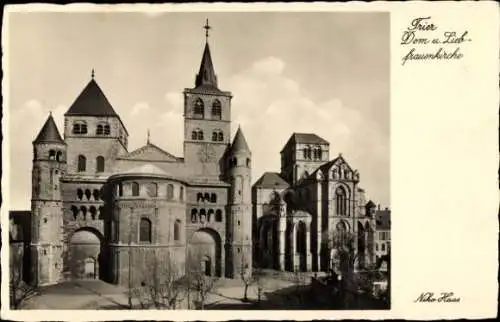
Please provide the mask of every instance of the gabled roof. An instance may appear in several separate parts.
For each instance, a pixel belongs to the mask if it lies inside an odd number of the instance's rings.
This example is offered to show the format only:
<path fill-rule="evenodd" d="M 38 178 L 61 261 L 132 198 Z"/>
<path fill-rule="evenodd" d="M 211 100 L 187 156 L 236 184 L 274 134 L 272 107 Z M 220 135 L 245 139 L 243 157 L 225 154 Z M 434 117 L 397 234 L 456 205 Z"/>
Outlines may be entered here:
<path fill-rule="evenodd" d="M 75 116 L 118 116 L 111 105 L 96 81 L 92 78 L 88 84 L 83 90 L 68 110 L 65 115 L 68 116 L 74 115 Z"/>
<path fill-rule="evenodd" d="M 287 142 L 281 152 L 283 152 L 284 149 L 291 144 L 295 145 L 296 144 L 325 144 L 329 145 L 329 142 L 324 139 L 313 133 L 293 133 L 292 135 Z"/>
<path fill-rule="evenodd" d="M 165 161 L 176 162 L 180 161 L 180 159 L 171 154 L 155 145 L 149 142 L 146 145 L 131 152 L 120 158 L 125 159 L 139 160 L 148 161 Z"/>
<path fill-rule="evenodd" d="M 52 116 L 52 114 L 50 114 L 42 128 L 37 136 L 33 142 L 34 143 L 57 143 L 64 144 L 64 141 L 63 141 Z"/>
<path fill-rule="evenodd" d="M 289 184 L 283 179 L 279 173 L 273 172 L 266 172 L 254 183 L 253 187 L 266 188 L 277 188 L 279 189 L 284 188 L 288 188 Z"/>
<path fill-rule="evenodd" d="M 388 208 L 383 210 L 377 210 L 375 211 L 376 225 L 376 229 L 379 230 L 389 230 L 391 225 L 390 216 L 391 212 Z"/>
<path fill-rule="evenodd" d="M 243 133 L 240 126 L 238 129 L 235 135 L 233 142 L 231 146 L 231 150 L 232 152 L 237 151 L 250 151 L 250 150 L 247 143 Z"/>

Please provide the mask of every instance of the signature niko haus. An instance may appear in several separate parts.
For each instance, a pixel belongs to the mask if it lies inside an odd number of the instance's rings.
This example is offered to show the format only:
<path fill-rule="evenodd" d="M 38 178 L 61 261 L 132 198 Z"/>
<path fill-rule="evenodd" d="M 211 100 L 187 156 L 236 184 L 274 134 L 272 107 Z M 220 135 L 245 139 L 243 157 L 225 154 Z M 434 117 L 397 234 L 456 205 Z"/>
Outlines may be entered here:
<path fill-rule="evenodd" d="M 419 296 L 415 301 L 416 302 L 429 303 L 443 303 L 460 302 L 460 297 L 456 297 L 453 292 L 441 292 L 438 297 L 435 297 L 435 293 L 431 292 L 422 292 Z"/>

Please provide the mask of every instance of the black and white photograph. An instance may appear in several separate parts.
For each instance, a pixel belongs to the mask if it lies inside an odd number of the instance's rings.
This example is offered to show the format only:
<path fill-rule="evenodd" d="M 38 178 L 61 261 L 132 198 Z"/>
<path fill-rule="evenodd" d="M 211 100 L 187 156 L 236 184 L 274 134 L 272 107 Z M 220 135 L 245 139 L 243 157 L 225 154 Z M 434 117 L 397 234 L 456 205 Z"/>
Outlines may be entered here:
<path fill-rule="evenodd" d="M 9 191 L 10 310 L 391 310 L 390 75 L 390 12 L 252 12 L 110 11 L 69 12 L 60 11 L 9 12 L 5 68 L 8 79 L 8 105 L 4 105 L 4 119 L 8 124 Z"/>

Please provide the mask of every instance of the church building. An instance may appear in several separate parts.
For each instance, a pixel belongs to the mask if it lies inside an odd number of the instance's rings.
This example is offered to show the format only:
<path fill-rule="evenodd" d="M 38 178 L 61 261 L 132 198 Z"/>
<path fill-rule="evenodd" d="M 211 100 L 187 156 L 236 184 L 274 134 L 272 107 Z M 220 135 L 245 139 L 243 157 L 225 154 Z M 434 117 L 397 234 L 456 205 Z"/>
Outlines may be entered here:
<path fill-rule="evenodd" d="M 181 277 L 190 265 L 200 266 L 205 274 L 219 277 L 238 278 L 243 267 L 252 267 L 251 172 L 251 152 L 241 128 L 237 129 L 235 136 L 231 141 L 231 104 L 232 94 L 219 88 L 208 42 L 206 42 L 194 87 L 184 89 L 184 157 L 174 156 L 148 140 L 146 145 L 133 151 L 128 150 L 128 131 L 119 114 L 108 100 L 92 73 L 92 78 L 64 115 L 64 127 L 62 137 L 51 114 L 33 142 L 33 157 L 32 180 L 30 261 L 32 281 L 41 285 L 82 278 L 99 279 L 118 284 L 140 283 L 150 278 L 153 267 L 172 267 Z"/>
<path fill-rule="evenodd" d="M 364 189 L 360 187 L 360 173 L 352 168 L 341 154 L 330 161 L 329 142 L 313 133 L 293 133 L 281 151 L 281 172 L 265 172 L 255 183 L 252 188 L 254 252 L 254 261 L 264 267 L 290 271 L 329 271 L 334 265 L 335 258 L 334 251 L 340 246 L 349 244 L 357 258 L 356 269 L 363 269 L 376 262 L 374 249 L 375 215 L 375 204 L 371 201 L 366 202 Z"/>

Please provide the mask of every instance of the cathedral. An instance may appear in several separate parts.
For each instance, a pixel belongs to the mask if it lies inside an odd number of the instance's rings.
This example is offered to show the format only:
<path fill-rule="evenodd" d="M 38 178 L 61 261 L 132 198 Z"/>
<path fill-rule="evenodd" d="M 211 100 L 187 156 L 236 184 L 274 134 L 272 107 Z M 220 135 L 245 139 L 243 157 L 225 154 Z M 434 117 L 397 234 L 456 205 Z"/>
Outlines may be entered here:
<path fill-rule="evenodd" d="M 281 152 L 281 172 L 267 172 L 251 186 L 252 154 L 240 126 L 231 140 L 231 92 L 219 89 L 209 45 L 207 40 L 194 86 L 184 90 L 184 132 L 182 157 L 170 154 L 148 140 L 146 145 L 128 152 L 128 133 L 126 127 L 98 84 L 93 73 L 89 82 L 64 115 L 63 136 L 59 132 L 53 118 L 49 116 L 33 143 L 32 193 L 31 204 L 31 234 L 27 254 L 30 279 L 40 286 L 75 279 L 99 279 L 116 284 L 141 283 L 148 280 L 154 267 L 170 267 L 181 277 L 192 265 L 199 266 L 206 275 L 238 279 L 244 269 L 257 266 L 290 271 L 324 271 L 329 269 L 332 258 L 332 237 L 353 234 L 360 268 L 374 262 L 374 203 L 365 201 L 364 190 L 359 186 L 360 174 L 351 168 L 342 155 L 330 160 L 329 143 L 315 134 L 294 132 Z"/>
<path fill-rule="evenodd" d="M 99 86 L 92 72 L 92 78 L 64 115 L 64 132 L 61 136 L 51 114 L 33 142 L 30 263 L 32 279 L 40 285 L 81 278 L 95 278 L 118 284 L 141 283 L 147 279 L 155 263 L 162 267 L 168 264 L 181 276 L 189 265 L 200 265 L 205 274 L 219 277 L 238 278 L 243 267 L 252 267 L 251 174 L 251 152 L 240 127 L 231 141 L 231 93 L 219 89 L 208 42 L 206 42 L 194 88 L 184 89 L 184 157 L 175 156 L 163 150 L 148 140 L 146 145 L 131 152 L 127 149 L 128 133 L 125 125 Z"/>

